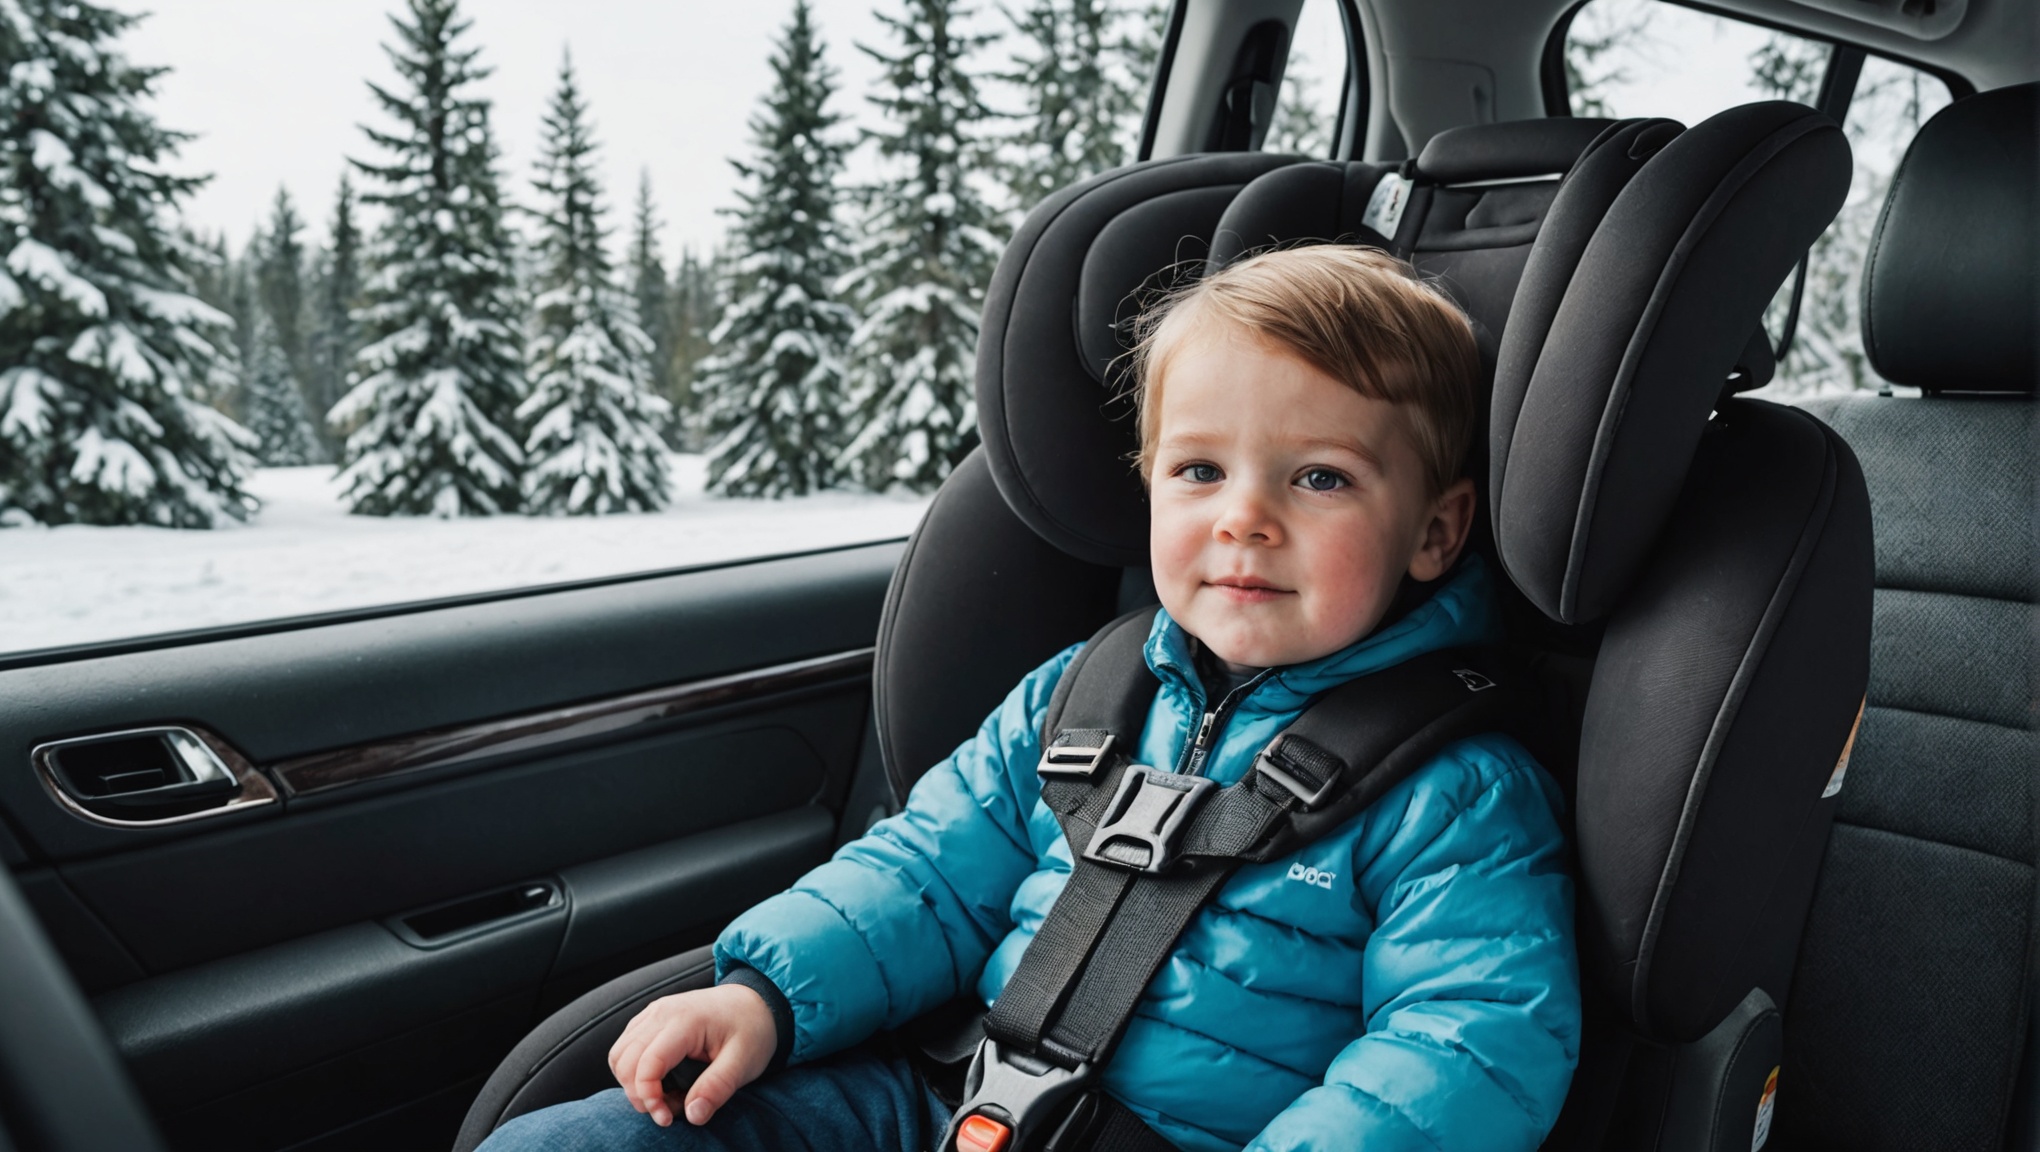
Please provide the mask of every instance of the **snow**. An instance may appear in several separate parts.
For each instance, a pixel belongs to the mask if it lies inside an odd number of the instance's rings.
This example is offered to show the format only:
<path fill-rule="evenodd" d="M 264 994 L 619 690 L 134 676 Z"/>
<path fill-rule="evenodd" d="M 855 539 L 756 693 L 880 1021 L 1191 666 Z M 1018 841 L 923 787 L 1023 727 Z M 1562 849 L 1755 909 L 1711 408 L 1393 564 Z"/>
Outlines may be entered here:
<path fill-rule="evenodd" d="M 14 652 L 635 573 L 900 537 L 914 530 L 927 500 L 835 492 L 773 501 L 704 497 L 705 462 L 699 455 L 674 455 L 673 506 L 661 513 L 549 518 L 511 516 L 447 520 L 349 515 L 331 466 L 255 469 L 247 487 L 264 505 L 250 523 L 207 531 L 135 527 L 29 527 L 0 530 L 0 652 Z"/>

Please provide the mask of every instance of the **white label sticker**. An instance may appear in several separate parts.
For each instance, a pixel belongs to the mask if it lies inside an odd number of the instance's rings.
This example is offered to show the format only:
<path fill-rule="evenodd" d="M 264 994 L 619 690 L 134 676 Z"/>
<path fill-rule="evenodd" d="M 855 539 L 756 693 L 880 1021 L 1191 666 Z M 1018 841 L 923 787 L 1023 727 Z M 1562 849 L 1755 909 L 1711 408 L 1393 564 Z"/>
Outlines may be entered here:
<path fill-rule="evenodd" d="M 1751 1152 L 1760 1152 L 1768 1140 L 1773 1119 L 1779 1072 L 1779 1068 L 1774 1066 L 1767 1079 L 1758 1106 Z"/>
<path fill-rule="evenodd" d="M 1821 795 L 1822 799 L 1833 797 L 1842 790 L 1853 749 L 1853 745 L 1860 729 L 1864 710 L 1864 704 L 1859 704 L 1859 710 L 1841 754 Z"/>
<path fill-rule="evenodd" d="M 1381 178 L 1372 193 L 1361 222 L 1387 239 L 1393 240 L 1407 203 L 1411 182 L 1394 173 L 1388 173 Z"/>

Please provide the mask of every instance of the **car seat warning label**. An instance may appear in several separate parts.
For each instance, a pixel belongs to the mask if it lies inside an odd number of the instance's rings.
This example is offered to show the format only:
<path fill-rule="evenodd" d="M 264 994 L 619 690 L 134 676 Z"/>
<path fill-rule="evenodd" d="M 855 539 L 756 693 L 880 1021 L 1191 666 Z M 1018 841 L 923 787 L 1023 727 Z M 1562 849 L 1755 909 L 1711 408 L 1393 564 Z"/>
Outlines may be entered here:
<path fill-rule="evenodd" d="M 1820 797 L 1824 799 L 1837 795 L 1842 789 L 1852 753 L 1854 744 L 1861 725 L 1867 698 L 1859 706 L 1857 714 L 1840 756 Z"/>
<path fill-rule="evenodd" d="M 1362 224 L 1391 240 L 1396 236 L 1412 183 L 1394 172 L 1384 174 L 1374 189 L 1363 214 Z"/>
<path fill-rule="evenodd" d="M 1767 1078 L 1758 1104 L 1751 1152 L 1759 1152 L 1765 1146 L 1772 1126 L 1780 1067 L 1774 1066 Z"/>

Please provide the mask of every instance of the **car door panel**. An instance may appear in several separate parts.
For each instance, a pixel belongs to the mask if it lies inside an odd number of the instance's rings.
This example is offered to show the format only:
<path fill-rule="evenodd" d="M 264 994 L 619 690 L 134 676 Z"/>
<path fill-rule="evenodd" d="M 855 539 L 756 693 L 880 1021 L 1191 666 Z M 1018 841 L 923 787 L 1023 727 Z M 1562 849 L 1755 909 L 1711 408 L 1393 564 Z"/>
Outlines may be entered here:
<path fill-rule="evenodd" d="M 350 922 L 417 908 L 575 864 L 817 801 L 829 766 L 794 727 L 776 726 L 707 733 L 686 732 L 517 765 L 168 844 L 151 850 L 60 865 L 65 883 L 114 930 L 146 972 L 167 972 Z M 817 734 L 832 722 L 841 732 L 829 758 L 844 777 L 854 760 L 862 702 L 844 691 L 834 699 L 788 706 L 784 714 Z"/>
<path fill-rule="evenodd" d="M 175 1147 L 211 1149 L 443 1147 L 480 1078 L 544 1012 L 627 968 L 709 940 L 729 918 L 827 857 L 855 774 L 876 771 L 868 725 L 871 642 L 897 543 L 797 557 L 12 667 L 0 666 L 0 749 L 18 768 L 0 775 L 0 815 L 18 843 L 0 843 L 26 895 L 94 1004 Z M 32 749 L 51 740 L 167 723 L 206 731 L 278 793 L 273 804 L 165 827 L 115 827 L 64 808 L 30 766 Z M 540 902 L 438 939 L 420 938 L 407 916 L 484 895 L 475 916 L 522 893 Z"/>

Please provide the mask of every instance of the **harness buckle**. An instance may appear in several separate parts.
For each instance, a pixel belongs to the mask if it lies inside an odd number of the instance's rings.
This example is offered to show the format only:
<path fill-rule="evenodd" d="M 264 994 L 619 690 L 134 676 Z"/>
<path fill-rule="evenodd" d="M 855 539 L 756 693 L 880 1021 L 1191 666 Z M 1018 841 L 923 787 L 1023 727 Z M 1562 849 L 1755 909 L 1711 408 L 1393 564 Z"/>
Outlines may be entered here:
<path fill-rule="evenodd" d="M 966 1079 L 965 1101 L 953 1114 L 936 1152 L 974 1152 L 978 1149 L 1005 1149 L 1011 1152 L 1040 1147 L 1037 1134 L 1049 1130 L 1057 1136 L 1070 1117 L 1057 1115 L 1064 1105 L 1089 1088 L 1094 1068 L 1086 1061 L 1071 1069 L 1005 1049 L 989 1036 L 981 1042 Z M 968 1131 L 969 1142 L 959 1141 Z"/>
<path fill-rule="evenodd" d="M 1127 768 L 1083 854 L 1085 860 L 1152 874 L 1165 871 L 1179 859 L 1183 835 L 1197 809 L 1216 785 L 1210 778 L 1164 772 L 1138 764 Z"/>
<path fill-rule="evenodd" d="M 1330 793 L 1341 777 L 1330 755 L 1287 733 L 1274 741 L 1257 756 L 1255 766 L 1258 773 L 1294 796 L 1303 810 L 1310 811 Z M 1288 746 L 1293 742 L 1305 745 L 1308 750 L 1304 756 L 1294 756 Z"/>
<path fill-rule="evenodd" d="M 1054 740 L 1045 750 L 1037 770 L 1041 777 L 1087 781 L 1096 776 L 1111 755 L 1118 738 L 1111 732 L 1065 731 L 1058 733 Z M 1078 743 L 1079 740 L 1095 740 L 1095 743 Z"/>

